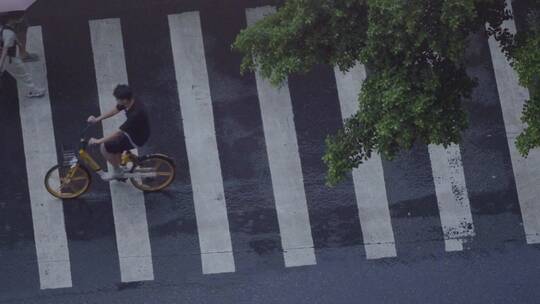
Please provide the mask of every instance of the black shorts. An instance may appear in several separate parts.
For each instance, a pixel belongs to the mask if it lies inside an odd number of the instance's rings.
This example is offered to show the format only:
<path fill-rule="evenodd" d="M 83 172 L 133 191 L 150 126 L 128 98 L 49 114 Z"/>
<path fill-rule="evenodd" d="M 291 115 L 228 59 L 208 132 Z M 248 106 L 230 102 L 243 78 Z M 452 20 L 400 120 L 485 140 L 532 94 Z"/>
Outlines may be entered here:
<path fill-rule="evenodd" d="M 109 141 L 105 142 L 105 148 L 107 152 L 114 154 L 119 154 L 125 152 L 123 151 L 128 151 L 135 148 L 131 143 L 129 139 L 126 135 L 122 133 L 122 134 L 115 138 Z"/>

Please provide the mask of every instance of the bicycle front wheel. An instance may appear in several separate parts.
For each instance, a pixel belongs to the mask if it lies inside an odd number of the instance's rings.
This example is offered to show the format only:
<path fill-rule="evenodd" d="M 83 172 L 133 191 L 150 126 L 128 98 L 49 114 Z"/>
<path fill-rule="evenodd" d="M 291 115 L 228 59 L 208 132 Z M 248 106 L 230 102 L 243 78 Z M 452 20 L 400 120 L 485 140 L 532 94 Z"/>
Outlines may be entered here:
<path fill-rule="evenodd" d="M 175 165 L 171 159 L 163 155 L 149 155 L 140 158 L 135 167 L 133 168 L 132 173 L 141 175 L 129 179 L 136 188 L 146 192 L 153 192 L 162 190 L 171 184 L 175 177 Z"/>
<path fill-rule="evenodd" d="M 77 198 L 88 190 L 91 180 L 90 174 L 86 168 L 79 165 L 72 166 L 56 165 L 47 172 L 45 176 L 45 186 L 48 192 L 54 196 L 61 199 L 70 199 Z"/>

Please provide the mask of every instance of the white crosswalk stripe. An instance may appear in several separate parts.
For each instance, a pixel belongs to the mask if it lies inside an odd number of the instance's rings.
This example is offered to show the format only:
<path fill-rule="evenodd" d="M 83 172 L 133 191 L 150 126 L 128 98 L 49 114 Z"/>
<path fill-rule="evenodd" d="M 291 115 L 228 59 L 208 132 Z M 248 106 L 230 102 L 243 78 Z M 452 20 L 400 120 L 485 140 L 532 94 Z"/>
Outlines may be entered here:
<path fill-rule="evenodd" d="M 366 255 L 368 259 L 375 259 L 396 256 L 396 249 L 384 179 L 383 169 L 381 159 L 378 154 L 373 154 L 371 158 L 363 163 L 361 167 L 353 169 L 353 179 L 355 192 Z M 343 119 L 349 118 L 358 111 L 358 95 L 360 91 L 361 85 L 366 78 L 366 71 L 363 65 L 358 64 L 346 73 L 341 72 L 336 66 L 334 70 L 342 114 Z"/>
<path fill-rule="evenodd" d="M 22 129 L 31 206 L 40 282 L 41 289 L 72 287 L 70 260 L 64 219 L 63 202 L 55 199 L 49 195 L 43 186 L 43 179 L 51 164 L 57 163 L 57 155 L 52 120 L 50 100 L 47 94 L 38 101 L 26 98 L 26 91 L 22 86 L 18 86 L 21 124 Z M 47 88 L 48 84 L 41 27 L 31 27 L 28 32 L 27 41 L 27 46 L 39 55 L 41 60 L 27 65 L 37 84 Z"/>
<path fill-rule="evenodd" d="M 235 272 L 236 268 L 219 154 L 200 17 L 198 12 L 188 12 L 168 16 L 172 52 L 192 187 L 203 274 Z M 255 78 L 266 146 L 285 266 L 291 267 L 317 264 L 299 151 L 292 103 L 288 83 L 277 89 L 255 72 Z M 43 178 L 46 171 L 57 159 L 50 101 L 48 95 L 38 101 L 26 99 L 24 89 L 19 88 L 20 114 L 40 283 L 42 289 L 72 287 L 71 268 L 62 201 L 52 198 L 43 187 Z M 540 243 L 540 211 L 536 185 L 540 180 L 540 150 L 533 150 L 527 159 L 521 158 L 515 147 L 515 137 L 524 129 L 520 119 L 523 103 L 529 96 L 527 90 L 519 86 L 516 75 L 499 48 L 497 42 L 490 38 L 489 43 L 519 200 L 527 243 Z M 459 145 L 452 145 L 447 148 L 430 144 L 428 148 L 446 251 L 458 251 L 466 249 L 468 240 L 473 240 L 476 233 L 469 200 L 469 190 L 466 186 L 461 152 Z M 154 280 L 154 269 L 144 195 L 129 184 L 112 182 L 110 186 L 119 263 L 122 282 Z M 370 159 L 352 171 L 353 181 L 359 220 L 367 259 L 397 257 L 396 244 L 389 206 L 382 162 L 380 155 L 373 155 Z M 116 105 L 112 91 L 114 85 L 128 81 L 120 19 L 89 20 L 90 31 L 100 110 L 104 112 Z M 367 73 L 362 65 L 357 65 L 346 73 L 334 70 L 342 117 L 346 119 L 358 111 L 358 93 Z M 40 55 L 41 61 L 27 64 L 39 85 L 47 87 L 45 55 L 40 27 L 31 27 L 28 34 L 28 48 Z M 245 9 L 248 26 L 276 11 L 272 6 Z M 109 134 L 117 129 L 124 117 L 119 116 L 103 123 L 104 134 Z M 515 30 L 514 21 L 507 21 L 506 25 Z"/>
<path fill-rule="evenodd" d="M 203 273 L 235 272 L 235 266 L 228 221 L 220 161 L 218 153 L 213 114 L 200 21 L 199 12 L 190 12 L 181 14 L 169 16 L 169 22 L 178 90 L 191 178 L 201 253 Z"/>
<path fill-rule="evenodd" d="M 262 118 L 275 201 L 286 267 L 316 264 L 307 205 L 293 115 L 291 100 L 288 85 L 284 84 L 280 89 L 274 87 L 257 72 L 256 79 Z M 267 15 L 273 13 L 275 8 L 266 6 L 246 10 L 248 27 Z"/>
<path fill-rule="evenodd" d="M 112 181 L 110 185 L 117 245 L 122 282 L 142 281 L 154 279 L 152 259 L 145 205 L 143 193 L 127 183 Z M 105 19 L 103 20 L 94 20 L 89 22 L 94 59 L 99 101 L 101 112 L 107 112 L 116 106 L 116 102 L 112 94 L 114 85 L 128 83 L 120 19 Z M 116 131 L 124 119 L 123 115 L 118 115 L 103 122 L 103 130 L 106 135 Z"/>
<path fill-rule="evenodd" d="M 467 188 L 466 187 L 460 150 L 458 145 L 452 145 L 447 148 L 437 145 L 429 145 L 428 148 L 432 166 L 432 170 L 444 239 L 446 251 L 460 251 L 464 249 L 463 244 L 475 235 Z"/>
<path fill-rule="evenodd" d="M 516 149 L 515 142 L 517 136 L 522 131 L 524 126 L 520 119 L 524 103 L 524 101 L 529 99 L 529 93 L 527 89 L 520 86 L 518 81 L 517 74 L 510 65 L 500 48 L 497 41 L 491 36 L 489 40 L 489 45 L 497 87 L 502 108 L 503 116 L 513 169 L 527 243 L 532 244 L 540 243 L 540 202 L 537 189 L 540 182 L 540 149 L 535 149 L 530 152 L 527 158 L 523 158 Z M 506 20 L 503 26 L 509 29 L 513 34 L 517 31 L 513 20 Z M 510 1 L 507 1 L 507 9 L 511 11 L 512 7 Z"/>

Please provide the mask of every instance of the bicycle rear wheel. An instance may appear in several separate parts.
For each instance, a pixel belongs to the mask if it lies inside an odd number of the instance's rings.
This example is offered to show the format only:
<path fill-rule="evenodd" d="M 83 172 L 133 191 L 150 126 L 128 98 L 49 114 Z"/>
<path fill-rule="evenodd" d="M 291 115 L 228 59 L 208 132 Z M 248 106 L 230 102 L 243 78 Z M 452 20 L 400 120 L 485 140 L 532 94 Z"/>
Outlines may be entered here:
<path fill-rule="evenodd" d="M 171 184 L 175 177 L 175 166 L 173 161 L 168 156 L 156 154 L 156 155 L 142 156 L 132 170 L 133 173 L 141 173 L 143 176 L 130 178 L 131 183 L 137 188 L 146 192 L 154 192 L 162 190 Z"/>
<path fill-rule="evenodd" d="M 80 165 L 71 166 L 69 165 L 57 165 L 53 167 L 46 173 L 44 182 L 47 190 L 51 195 L 61 199 L 72 199 L 78 197 L 87 191 L 91 182 L 91 178 L 90 174 L 86 168 Z"/>

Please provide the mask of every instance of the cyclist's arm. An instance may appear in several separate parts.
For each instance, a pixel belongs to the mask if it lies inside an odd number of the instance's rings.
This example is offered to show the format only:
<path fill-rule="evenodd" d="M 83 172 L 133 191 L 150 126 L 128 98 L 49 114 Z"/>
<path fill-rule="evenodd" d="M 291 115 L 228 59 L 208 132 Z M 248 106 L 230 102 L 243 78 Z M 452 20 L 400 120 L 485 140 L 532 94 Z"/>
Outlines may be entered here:
<path fill-rule="evenodd" d="M 119 113 L 120 111 L 116 108 L 114 108 L 108 112 L 103 114 L 100 116 L 96 117 L 96 122 L 98 122 L 109 118 Z"/>

